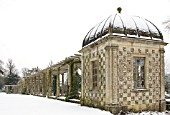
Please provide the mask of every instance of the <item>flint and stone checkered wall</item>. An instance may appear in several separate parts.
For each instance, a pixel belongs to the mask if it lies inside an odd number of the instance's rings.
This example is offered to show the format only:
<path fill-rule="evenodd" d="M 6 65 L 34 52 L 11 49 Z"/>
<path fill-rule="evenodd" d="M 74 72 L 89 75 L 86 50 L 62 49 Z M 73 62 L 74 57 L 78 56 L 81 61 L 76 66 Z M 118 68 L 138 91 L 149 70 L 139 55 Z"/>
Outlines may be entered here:
<path fill-rule="evenodd" d="M 161 86 L 161 62 L 160 47 L 157 45 L 151 44 L 153 45 L 145 44 L 145 42 L 144 42 L 133 44 L 129 43 L 124 40 L 123 42 L 111 40 L 112 44 L 116 44 L 118 48 L 117 53 L 117 66 L 118 67 L 113 67 L 113 72 L 115 68 L 116 68 L 117 74 L 117 88 L 116 90 L 113 83 L 112 93 L 113 92 L 117 90 L 117 104 L 120 106 L 127 106 L 129 111 L 130 110 L 136 111 L 149 110 L 155 110 L 159 111 L 161 94 L 160 88 Z M 107 94 L 106 87 L 106 76 L 107 78 L 106 71 L 106 65 L 106 51 L 105 47 L 108 46 L 109 43 L 106 42 L 93 48 L 93 47 L 89 50 L 85 50 L 85 52 L 83 52 L 83 79 L 84 82 L 83 87 L 83 100 L 84 104 L 93 106 L 98 107 L 105 107 L 106 105 L 106 92 Z M 137 57 L 135 56 L 141 57 L 145 57 L 145 83 L 146 89 L 142 89 L 138 90 L 134 88 L 133 71 L 133 57 Z M 90 65 L 93 58 L 97 59 L 99 63 L 98 70 L 98 80 L 97 89 L 91 89 L 90 87 L 92 83 L 91 76 L 91 69 Z"/>
<path fill-rule="evenodd" d="M 160 75 L 159 77 L 160 71 L 160 60 L 159 49 L 150 48 L 138 47 L 124 47 L 120 46 L 119 48 L 118 61 L 118 79 L 119 83 L 118 93 L 119 91 L 118 101 L 120 105 L 127 105 L 129 109 L 142 110 L 152 109 L 153 110 L 159 110 L 160 89 Z M 145 58 L 145 82 L 146 90 L 135 90 L 134 86 L 133 73 L 133 57 L 137 56 L 144 56 Z"/>
<path fill-rule="evenodd" d="M 105 52 L 102 50 L 98 52 L 97 51 L 92 53 L 89 53 L 84 59 L 84 78 L 85 76 L 84 83 L 84 97 L 85 97 L 84 99 L 85 103 L 93 104 L 95 106 L 104 106 L 105 104 L 105 96 L 106 92 L 105 91 L 106 87 L 105 76 L 106 78 L 105 73 Z M 97 89 L 93 90 L 91 90 L 89 86 L 91 85 L 92 81 L 91 81 L 89 76 L 90 76 L 91 69 L 90 71 L 89 67 L 90 69 L 90 63 L 92 62 L 89 60 L 94 58 L 97 58 L 99 63 L 98 72 L 97 85 Z"/>

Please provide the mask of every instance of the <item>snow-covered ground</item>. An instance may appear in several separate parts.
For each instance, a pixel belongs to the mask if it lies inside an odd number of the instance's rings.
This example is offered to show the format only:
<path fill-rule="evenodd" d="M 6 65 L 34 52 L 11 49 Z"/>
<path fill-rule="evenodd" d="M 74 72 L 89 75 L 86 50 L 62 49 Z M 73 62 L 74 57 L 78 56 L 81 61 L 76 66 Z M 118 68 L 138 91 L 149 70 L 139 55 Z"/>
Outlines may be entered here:
<path fill-rule="evenodd" d="M 59 114 L 64 115 L 112 115 L 110 112 L 104 111 L 98 109 L 81 106 L 78 104 L 71 103 L 67 102 L 63 102 L 58 100 L 43 98 L 45 97 L 40 97 L 28 95 L 10 94 L 0 93 L 0 115 L 61 115 Z"/>
<path fill-rule="evenodd" d="M 88 107 L 81 106 L 78 104 L 77 104 L 66 102 L 61 101 L 53 99 L 48 99 L 44 97 L 40 97 L 28 95 L 12 94 L 10 94 L 0 93 L 0 115 L 58 115 L 62 114 L 63 115 L 112 115 L 110 112 Z M 165 112 L 161 113 L 157 112 L 143 112 L 141 113 L 129 113 L 126 115 L 170 115 L 170 112 L 166 113 Z"/>

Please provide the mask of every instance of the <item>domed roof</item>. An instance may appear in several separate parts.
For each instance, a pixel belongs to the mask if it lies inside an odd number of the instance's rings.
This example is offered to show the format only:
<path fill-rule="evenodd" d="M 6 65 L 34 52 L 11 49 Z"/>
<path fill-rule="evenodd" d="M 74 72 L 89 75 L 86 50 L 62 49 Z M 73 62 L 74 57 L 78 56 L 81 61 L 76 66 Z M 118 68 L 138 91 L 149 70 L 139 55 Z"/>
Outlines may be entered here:
<path fill-rule="evenodd" d="M 114 14 L 116 15 L 112 15 L 107 18 L 98 24 L 89 31 L 85 37 L 83 41 L 82 47 L 83 47 L 99 39 L 105 37 L 103 36 L 112 35 L 124 37 L 137 38 L 151 39 L 156 40 L 163 40 L 163 36 L 162 34 L 156 26 L 151 22 L 138 16 L 131 16 L 125 15 L 118 13 Z"/>

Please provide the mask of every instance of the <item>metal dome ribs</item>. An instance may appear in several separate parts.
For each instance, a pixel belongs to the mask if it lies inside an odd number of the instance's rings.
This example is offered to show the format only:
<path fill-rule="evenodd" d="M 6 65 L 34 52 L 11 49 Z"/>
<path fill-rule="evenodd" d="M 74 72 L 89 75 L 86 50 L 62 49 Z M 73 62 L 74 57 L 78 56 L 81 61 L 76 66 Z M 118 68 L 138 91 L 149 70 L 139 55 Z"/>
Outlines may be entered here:
<path fill-rule="evenodd" d="M 163 36 L 161 32 L 159 30 L 153 23 L 148 20 L 142 18 L 138 16 L 130 16 L 117 13 L 114 15 L 112 15 L 107 18 L 95 26 L 88 32 L 83 41 L 83 43 L 82 47 L 83 47 L 97 40 L 98 39 L 102 38 L 107 35 L 112 35 L 125 37 L 132 38 L 152 39 L 155 40 L 163 40 Z"/>

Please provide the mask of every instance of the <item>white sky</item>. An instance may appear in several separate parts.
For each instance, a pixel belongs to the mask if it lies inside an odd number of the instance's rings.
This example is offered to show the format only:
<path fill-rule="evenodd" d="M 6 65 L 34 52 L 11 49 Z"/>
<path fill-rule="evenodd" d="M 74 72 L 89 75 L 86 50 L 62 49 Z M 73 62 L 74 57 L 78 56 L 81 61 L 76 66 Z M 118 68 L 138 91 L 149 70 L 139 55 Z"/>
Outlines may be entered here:
<path fill-rule="evenodd" d="M 12 58 L 16 66 L 19 71 L 24 67 L 32 68 L 37 66 L 42 69 L 46 68 L 51 59 L 55 63 L 56 63 L 62 60 L 66 57 L 74 54 L 79 52 L 77 51 L 81 49 L 83 39 L 89 30 L 98 23 L 110 15 L 115 13 L 118 6 L 122 7 L 122 12 L 131 15 L 136 15 L 147 19 L 154 23 L 161 31 L 164 35 L 165 41 L 170 43 L 167 32 L 165 32 L 161 23 L 169 17 L 170 17 L 170 0 L 99 0 L 46 0 L 0 0 L 0 59 L 7 63 L 8 58 Z M 170 44 L 166 49 L 165 58 L 169 57 L 170 53 L 166 50 L 170 48 Z"/>

